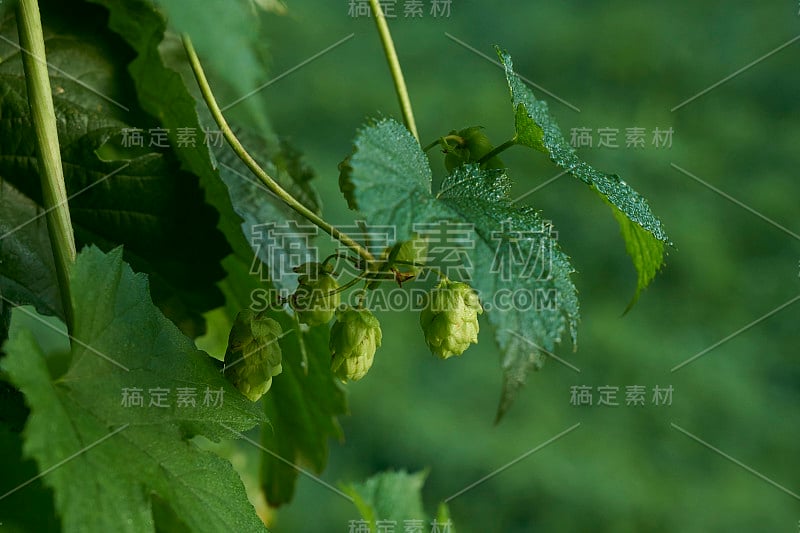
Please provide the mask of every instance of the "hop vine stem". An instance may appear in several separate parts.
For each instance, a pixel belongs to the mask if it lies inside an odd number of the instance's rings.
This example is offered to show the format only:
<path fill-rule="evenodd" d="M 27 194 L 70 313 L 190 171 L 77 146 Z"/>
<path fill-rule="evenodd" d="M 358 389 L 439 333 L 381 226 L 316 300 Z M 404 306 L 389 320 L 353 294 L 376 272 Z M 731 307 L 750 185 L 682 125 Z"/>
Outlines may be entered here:
<path fill-rule="evenodd" d="M 297 213 L 317 226 L 368 262 L 374 261 L 373 255 L 365 248 L 348 235 L 340 231 L 305 206 L 284 189 L 258 164 L 241 143 L 228 124 L 214 96 L 203 69 L 190 38 L 187 34 L 182 34 L 182 41 L 193 72 L 202 94 L 204 100 L 224 137 L 235 153 L 262 183 L 273 193 Z"/>
<path fill-rule="evenodd" d="M 37 159 L 49 237 L 53 253 L 61 300 L 68 330 L 72 330 L 73 316 L 69 276 L 69 268 L 76 258 L 76 250 L 61 159 L 56 120 L 46 59 L 43 32 L 37 0 L 19 0 L 16 9 L 16 16 L 29 105 L 36 138 Z"/>
<path fill-rule="evenodd" d="M 477 163 L 481 165 L 503 152 L 509 148 L 517 144 L 517 137 L 516 134 L 513 138 L 496 147 L 488 153 L 479 159 Z"/>
<path fill-rule="evenodd" d="M 385 55 L 393 78 L 404 122 L 406 127 L 419 142 L 419 137 L 407 88 L 391 34 L 389 30 L 387 22 L 378 0 L 370 0 L 370 6 L 384 50 Z"/>

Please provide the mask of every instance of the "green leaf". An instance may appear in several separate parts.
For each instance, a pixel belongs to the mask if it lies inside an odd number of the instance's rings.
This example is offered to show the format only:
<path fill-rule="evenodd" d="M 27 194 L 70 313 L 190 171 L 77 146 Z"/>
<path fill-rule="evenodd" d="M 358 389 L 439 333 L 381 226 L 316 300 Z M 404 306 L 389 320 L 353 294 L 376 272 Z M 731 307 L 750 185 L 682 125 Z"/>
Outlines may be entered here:
<path fill-rule="evenodd" d="M 403 126 L 393 120 L 383 120 L 362 130 L 355 143 L 357 149 L 351 158 L 351 180 L 355 187 L 353 194 L 370 224 L 395 226 L 397 241 L 408 240 L 414 232 L 414 223 L 435 223 L 443 221 L 474 225 L 475 247 L 465 249 L 472 267 L 470 283 L 477 289 L 484 304 L 493 303 L 497 295 L 524 291 L 536 300 L 527 308 L 485 309 L 500 348 L 504 380 L 497 420 L 507 411 L 530 371 L 542 365 L 542 350 L 552 351 L 568 329 L 574 344 L 579 314 L 576 290 L 570 279 L 572 266 L 555 241 L 551 227 L 531 208 L 513 206 L 509 197 L 510 181 L 502 170 L 481 170 L 475 165 L 462 165 L 442 183 L 440 191 L 434 197 L 430 192 L 430 170 L 427 160 L 418 143 Z M 519 272 L 512 272 L 514 266 L 520 267 L 520 254 L 527 254 L 527 262 Z M 534 254 L 545 253 L 542 263 L 530 265 Z M 536 265 L 536 271 L 526 271 Z"/>
<path fill-rule="evenodd" d="M 150 147 L 133 150 L 121 147 L 123 131 L 132 124 L 146 129 L 153 124 L 133 104 L 127 75 L 123 66 L 130 52 L 115 34 L 97 28 L 98 16 L 102 20 L 102 9 L 92 6 L 79 16 L 64 14 L 62 6 L 45 10 L 45 20 L 55 19 L 59 25 L 69 24 L 69 29 L 46 27 L 45 33 L 52 73 L 53 95 L 71 214 L 78 248 L 91 242 L 107 250 L 124 243 L 126 260 L 137 270 L 150 274 L 152 296 L 157 304 L 188 334 L 195 336 L 204 330 L 202 313 L 222 303 L 222 294 L 213 284 L 224 275 L 218 261 L 230 251 L 222 236 L 215 228 L 217 215 L 204 201 L 195 177 L 181 170 L 170 152 Z M 41 205 L 41 192 L 35 155 L 34 132 L 30 118 L 19 52 L 9 44 L 0 42 L 0 52 L 5 59 L 0 66 L 0 112 L 6 125 L 0 133 L 0 178 L 10 183 L 28 198 Z M 0 28 L 3 34 L 15 41 L 16 31 L 13 19 L 6 19 Z M 40 230 L 39 241 L 47 239 L 43 223 L 24 227 L 26 231 Z M 131 106 L 127 112 L 113 102 L 126 102 Z M 78 76 L 91 90 L 75 81 L 71 76 Z"/>
<path fill-rule="evenodd" d="M 414 221 L 425 215 L 433 201 L 431 194 L 432 173 L 427 157 L 413 137 L 409 140 L 406 129 L 396 121 L 383 120 L 365 129 L 355 142 L 355 152 L 350 159 L 350 169 L 344 181 L 355 188 L 356 208 L 381 220 L 390 219 L 400 219 L 398 226 L 410 229 Z M 398 240 L 408 240 L 412 235 L 408 233 L 397 236 Z M 384 181 L 376 176 L 387 176 Z"/>
<path fill-rule="evenodd" d="M 242 483 L 229 463 L 212 454 L 202 451 L 187 439 L 199 434 L 214 440 L 232 437 L 231 431 L 246 431 L 264 419 L 258 408 L 227 382 L 207 354 L 201 352 L 150 302 L 145 275 L 135 273 L 123 262 L 120 248 L 106 255 L 93 246 L 81 252 L 70 274 L 75 318 L 71 364 L 64 376 L 51 375 L 46 362 L 48 355 L 30 330 L 20 324 L 21 315 L 36 313 L 27 307 L 14 310 L 3 369 L 24 395 L 31 411 L 24 433 L 24 453 L 37 461 L 44 484 L 52 488 L 64 531 L 154 531 L 150 493 L 156 494 L 194 531 L 266 531 L 247 499 Z M 135 388 L 140 389 L 146 403 L 140 407 L 125 404 L 121 399 Z M 194 406 L 178 404 L 179 387 L 196 394 Z M 149 406 L 156 389 L 167 390 L 166 407 Z M 223 392 L 221 403 L 204 405 L 205 389 Z M 70 349 L 64 326 L 63 349 Z"/>
<path fill-rule="evenodd" d="M 637 273 L 637 287 L 634 295 L 623 314 L 628 312 L 636 303 L 641 293 L 655 277 L 664 262 L 665 242 L 653 238 L 652 234 L 628 217 L 615 206 L 611 205 L 612 212 L 619 225 L 625 244 L 627 253 L 631 258 Z"/>
<path fill-rule="evenodd" d="M 515 113 L 515 131 L 517 144 L 533 148 L 548 153 L 543 143 L 544 139 L 544 132 L 540 126 L 528 115 L 525 105 L 521 103 L 516 106 Z"/>
<path fill-rule="evenodd" d="M 203 129 L 196 110 L 196 102 L 178 71 L 167 65 L 160 49 L 166 28 L 166 22 L 150 1 L 144 0 L 125 1 L 119 0 L 89 0 L 107 7 L 109 11 L 108 27 L 122 37 L 136 51 L 136 57 L 129 63 L 128 70 L 134 84 L 139 103 L 146 112 L 158 118 L 160 125 L 169 131 L 170 146 L 178 146 L 178 128 L 186 128 L 202 135 Z M 252 257 L 250 247 L 241 230 L 242 219 L 235 213 L 227 187 L 220 178 L 215 161 L 208 146 L 203 142 L 197 142 L 193 145 L 183 146 L 175 153 L 184 169 L 198 176 L 208 204 L 214 206 L 220 215 L 219 227 L 236 255 L 246 260 Z"/>
<path fill-rule="evenodd" d="M 377 531 L 377 521 L 392 521 L 401 526 L 405 521 L 418 520 L 427 520 L 422 501 L 421 492 L 427 477 L 427 471 L 422 471 L 415 473 L 408 473 L 404 471 L 391 471 L 377 474 L 362 483 L 345 485 L 342 486 L 343 491 L 353 498 L 355 504 L 360 514 L 370 525 L 370 531 Z"/>
<path fill-rule="evenodd" d="M 5 340 L 11 316 L 11 306 L 8 305 L 7 300 L 22 305 L 33 305 L 39 313 L 54 316 L 63 316 L 53 257 L 44 216 L 29 222 L 42 212 L 35 202 L 25 196 L 7 182 L 0 181 L 0 239 L 0 296 L 8 300 L 0 299 L 0 342 Z"/>
<path fill-rule="evenodd" d="M 504 373 L 503 388 L 497 414 L 498 422 L 509 408 L 531 371 L 542 367 L 544 350 L 552 353 L 565 331 L 569 330 L 573 344 L 577 343 L 577 325 L 579 318 L 579 307 L 576 289 L 570 278 L 573 267 L 556 242 L 552 226 L 543 220 L 539 213 L 528 207 L 514 207 L 509 196 L 511 183 L 503 171 L 480 170 L 473 165 L 460 168 L 443 182 L 438 198 L 458 215 L 457 220 L 474 224 L 478 239 L 470 255 L 475 269 L 471 281 L 485 302 L 500 294 L 531 294 L 534 302 L 530 307 L 488 310 L 487 317 L 494 328 L 495 338 L 501 350 L 501 363 Z"/>
<path fill-rule="evenodd" d="M 194 96 L 198 91 L 184 52 L 179 42 L 165 38 L 166 21 L 149 1 L 124 2 L 117 0 L 91 0 L 106 6 L 110 11 L 109 26 L 126 40 L 138 53 L 129 68 L 141 106 L 170 131 L 170 145 L 178 146 L 177 132 L 181 128 L 189 128 L 201 134 L 195 146 L 183 146 L 175 152 L 185 169 L 199 176 L 207 203 L 214 206 L 220 214 L 219 226 L 239 259 L 252 264 L 252 270 L 260 270 L 263 262 L 268 272 L 262 278 L 277 281 L 277 287 L 293 286 L 296 276 L 279 270 L 277 266 L 285 255 L 285 250 L 258 247 L 256 252 L 262 263 L 254 261 L 252 240 L 259 237 L 256 225 L 273 223 L 285 225 L 289 222 L 309 224 L 263 187 L 227 146 L 212 146 L 201 141 L 204 129 L 213 132 L 219 130 L 206 109 L 205 102 Z M 237 131 L 239 138 L 274 179 L 312 211 L 319 211 L 319 198 L 310 183 L 313 175 L 296 150 L 285 141 L 268 138 L 246 131 Z M 282 245 L 297 252 L 299 239 L 287 239 Z"/>
<path fill-rule="evenodd" d="M 555 120 L 549 113 L 547 103 L 536 99 L 529 87 L 514 73 L 512 60 L 507 52 L 497 48 L 498 55 L 504 67 L 514 107 L 518 133 L 521 122 L 527 128 L 538 126 L 543 132 L 540 144 L 521 143 L 543 151 L 548 154 L 554 163 L 588 185 L 605 201 L 611 206 L 615 219 L 619 222 L 626 249 L 636 267 L 638 277 L 636 291 L 626 311 L 632 307 L 663 264 L 665 245 L 671 244 L 659 219 L 655 217 L 645 199 L 617 175 L 602 173 L 580 159 L 573 148 L 563 136 Z"/>
<path fill-rule="evenodd" d="M 200 10 L 195 3 L 184 0 L 155 0 L 167 16 L 169 27 L 179 33 L 189 33 L 200 57 L 204 58 L 210 72 L 219 74 L 215 78 L 227 85 L 229 90 L 223 92 L 221 87 L 217 89 L 218 94 L 228 93 L 232 96 L 221 101 L 227 102 L 249 94 L 267 81 L 266 74 L 266 45 L 259 31 L 260 16 L 251 0 L 204 0 Z M 263 98 L 256 94 L 241 101 L 239 110 L 254 120 L 260 131 L 267 131 L 269 126 L 262 104 Z"/>
<path fill-rule="evenodd" d="M 445 502 L 441 502 L 438 507 L 437 511 L 436 520 L 439 525 L 446 525 L 450 527 L 447 529 L 447 533 L 456 533 L 456 530 L 451 518 L 450 511 L 448 506 Z"/>

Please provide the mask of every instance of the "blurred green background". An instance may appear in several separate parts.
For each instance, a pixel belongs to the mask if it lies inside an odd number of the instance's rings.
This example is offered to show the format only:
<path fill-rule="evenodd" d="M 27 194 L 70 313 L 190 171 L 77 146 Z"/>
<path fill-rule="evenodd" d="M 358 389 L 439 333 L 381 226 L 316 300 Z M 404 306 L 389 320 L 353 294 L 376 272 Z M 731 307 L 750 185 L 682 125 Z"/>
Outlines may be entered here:
<path fill-rule="evenodd" d="M 380 470 L 431 468 L 424 495 L 428 508 L 577 423 L 577 429 L 450 502 L 458 531 L 683 531 L 796 531 L 800 522 L 800 501 L 672 427 L 672 423 L 797 494 L 800 490 L 798 407 L 800 400 L 797 324 L 800 304 L 791 305 L 673 373 L 670 369 L 795 297 L 800 291 L 800 241 L 670 166 L 677 165 L 794 232 L 799 232 L 800 42 L 792 44 L 672 113 L 671 109 L 799 34 L 798 2 L 631 1 L 452 2 L 450 17 L 432 18 L 427 0 L 423 19 L 403 19 L 401 0 L 391 27 L 406 75 L 423 145 L 455 128 L 481 124 L 498 144 L 514 132 L 507 90 L 501 69 L 445 36 L 446 32 L 491 56 L 497 43 L 513 54 L 517 72 L 580 109 L 579 113 L 537 90 L 568 136 L 572 128 L 592 128 L 595 146 L 579 153 L 599 169 L 618 173 L 647 198 L 675 243 L 664 270 L 629 314 L 621 317 L 635 287 L 635 274 L 610 211 L 581 183 L 566 176 L 524 198 L 555 223 L 561 245 L 574 262 L 583 311 L 577 353 L 565 344 L 556 353 L 580 369 L 580 374 L 551 360 L 529 383 L 504 421 L 493 426 L 501 379 L 498 354 L 485 323 L 481 343 L 456 360 L 438 361 L 427 351 L 413 314 L 383 313 L 384 342 L 367 380 L 349 385 L 351 416 L 342 420 L 347 441 L 333 447 L 329 467 L 322 477 L 331 482 L 359 481 Z M 293 139 L 317 172 L 326 217 L 339 224 L 353 223 L 337 187 L 337 163 L 350 152 L 352 139 L 367 117 L 400 115 L 372 19 L 349 17 L 347 0 L 333 2 L 288 2 L 288 15 L 265 15 L 262 29 L 272 57 L 268 80 L 352 33 L 355 37 L 254 96 L 268 111 L 274 130 Z M 274 531 L 345 531 L 357 512 L 348 502 L 309 479 L 301 478 L 295 503 L 274 514 Z M 519 147 L 503 154 L 520 196 L 560 172 L 542 155 Z M 571 386 L 619 386 L 618 407 L 570 405 Z M 646 385 L 646 406 L 625 406 L 625 386 Z M 597 128 L 618 128 L 620 148 L 598 148 Z M 625 148 L 625 128 L 645 128 L 645 148 Z M 651 141 L 654 129 L 674 128 L 672 147 L 656 148 Z M 672 406 L 653 406 L 653 386 L 674 388 Z M 432 152 L 434 169 L 443 174 L 442 160 Z"/>

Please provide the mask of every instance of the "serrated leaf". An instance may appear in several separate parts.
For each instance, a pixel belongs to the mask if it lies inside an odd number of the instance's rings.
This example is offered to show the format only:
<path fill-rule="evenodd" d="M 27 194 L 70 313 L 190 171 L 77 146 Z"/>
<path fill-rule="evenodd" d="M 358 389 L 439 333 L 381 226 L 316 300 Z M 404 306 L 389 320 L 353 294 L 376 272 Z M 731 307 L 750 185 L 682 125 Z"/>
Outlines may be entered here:
<path fill-rule="evenodd" d="M 399 219 L 398 227 L 410 229 L 418 214 L 424 215 L 432 202 L 431 191 L 432 174 L 427 157 L 413 137 L 409 138 L 406 129 L 396 121 L 382 120 L 364 129 L 355 142 L 355 152 L 350 159 L 350 167 L 357 170 L 348 173 L 348 182 L 353 185 L 357 208 L 379 219 Z M 396 235 L 398 240 L 407 240 L 411 236 L 410 232 Z M 374 178 L 371 176 L 385 176 L 394 178 L 383 180 Z"/>
<path fill-rule="evenodd" d="M 653 278 L 663 264 L 664 246 L 671 244 L 659 219 L 655 217 L 645 199 L 617 175 L 600 172 L 581 160 L 574 149 L 563 136 L 556 122 L 549 112 L 547 103 L 536 98 L 531 90 L 515 73 L 510 55 L 498 47 L 497 52 L 505 70 L 517 123 L 536 124 L 543 130 L 541 146 L 531 146 L 546 152 L 554 163 L 588 185 L 611 206 L 615 218 L 620 224 L 621 232 L 626 244 L 626 249 L 636 268 L 638 277 L 636 291 L 626 311 L 634 305 L 640 294 Z"/>
<path fill-rule="evenodd" d="M 516 106 L 515 113 L 515 137 L 517 144 L 530 147 L 548 153 L 543 143 L 544 137 L 544 133 L 542 129 L 528 114 L 525 105 L 520 103 Z"/>
<path fill-rule="evenodd" d="M 458 169 L 442 183 L 442 191 L 436 196 L 459 215 L 459 221 L 472 223 L 479 238 L 471 254 L 474 270 L 471 282 L 485 301 L 499 294 L 528 290 L 534 299 L 533 308 L 524 310 L 515 307 L 505 310 L 489 310 L 487 316 L 494 329 L 496 340 L 501 349 L 501 365 L 504 372 L 503 389 L 497 415 L 498 422 L 511 405 L 531 370 L 540 368 L 543 362 L 543 350 L 552 352 L 566 330 L 570 332 L 573 344 L 576 344 L 579 309 L 576 289 L 570 278 L 573 268 L 568 258 L 560 249 L 553 235 L 552 226 L 544 221 L 538 212 L 528 207 L 514 208 L 509 197 L 511 182 L 502 170 L 480 170 L 475 166 L 465 166 Z M 540 258 L 543 264 L 535 264 Z"/>
<path fill-rule="evenodd" d="M 377 474 L 362 483 L 352 484 L 342 486 L 343 491 L 354 499 L 354 503 L 363 519 L 369 523 L 370 531 L 378 531 L 376 522 L 383 521 L 391 522 L 402 525 L 405 521 L 422 520 L 427 520 L 422 501 L 421 492 L 427 477 L 427 471 L 422 471 L 415 473 L 408 473 L 404 471 L 390 471 Z"/>
<path fill-rule="evenodd" d="M 45 10 L 45 20 L 56 19 L 61 24 L 71 23 L 68 30 L 45 28 L 49 63 L 57 68 L 52 73 L 53 95 L 70 209 L 78 248 L 90 242 L 108 250 L 120 244 L 125 244 L 126 258 L 136 270 L 149 273 L 154 301 L 188 334 L 197 336 L 205 329 L 202 313 L 222 303 L 222 294 L 213 284 L 224 275 L 219 262 L 229 249 L 222 236 L 215 228 L 217 215 L 203 200 L 195 177 L 181 170 L 168 152 L 145 146 L 140 151 L 106 150 L 103 159 L 97 153 L 110 145 L 119 146 L 124 130 L 131 125 L 125 121 L 149 121 L 132 107 L 128 113 L 113 102 L 130 100 L 123 64 L 130 52 L 114 34 L 96 28 L 97 17 L 103 15 L 102 10 L 93 6 L 79 17 L 63 15 L 64 6 Z M 0 177 L 41 206 L 41 193 L 35 155 L 34 132 L 30 118 L 22 69 L 19 54 L 10 44 L 0 42 L 0 51 L 6 59 L 0 65 L 0 110 L 5 126 L 0 134 Z M 12 40 L 16 38 L 16 28 L 12 18 L 3 21 L 1 31 Z M 80 76 L 92 90 L 74 81 L 73 76 Z"/>
<path fill-rule="evenodd" d="M 157 494 L 194 531 L 266 531 L 247 500 L 242 483 L 229 463 L 198 448 L 187 439 L 199 434 L 214 440 L 231 437 L 231 430 L 244 432 L 263 420 L 263 415 L 224 378 L 209 356 L 199 350 L 151 303 L 144 274 L 134 274 L 117 249 L 106 255 L 93 247 L 81 251 L 70 275 L 75 320 L 70 368 L 63 376 L 53 376 L 48 369 L 44 350 L 32 333 L 21 325 L 19 317 L 36 311 L 19 308 L 13 312 L 3 369 L 24 395 L 32 411 L 24 432 L 24 453 L 37 461 L 45 485 L 52 487 L 64 531 L 154 531 L 150 492 Z M 152 401 L 153 390 L 167 390 L 167 407 L 125 405 L 120 398 L 135 387 Z M 177 404 L 178 388 L 193 389 L 197 397 L 194 406 Z M 203 404 L 204 390 L 223 391 L 221 405 Z M 64 328 L 63 348 L 70 349 Z"/>
<path fill-rule="evenodd" d="M 202 136 L 203 130 L 196 109 L 196 102 L 187 88 L 181 75 L 166 64 L 159 47 L 164 40 L 166 21 L 149 0 L 139 0 L 132 2 L 117 0 L 89 0 L 106 7 L 109 11 L 108 27 L 119 35 L 133 48 L 137 55 L 129 65 L 128 70 L 134 83 L 139 103 L 146 112 L 158 118 L 161 124 L 168 132 L 171 146 L 178 146 L 178 128 L 186 128 Z M 175 153 L 183 168 L 199 177 L 207 202 L 216 208 L 220 215 L 218 226 L 237 255 L 247 260 L 252 256 L 250 248 L 241 230 L 242 219 L 235 213 L 227 187 L 220 178 L 208 144 L 197 142 L 192 145 L 183 146 Z"/>
<path fill-rule="evenodd" d="M 199 176 L 206 202 L 215 207 L 220 214 L 219 226 L 239 259 L 248 263 L 253 262 L 254 250 L 268 271 L 262 278 L 276 278 L 279 287 L 291 286 L 296 277 L 291 273 L 283 279 L 283 270 L 277 267 L 285 256 L 281 249 L 274 249 L 271 255 L 261 246 L 252 244 L 254 225 L 274 223 L 284 225 L 289 221 L 308 224 L 266 190 L 232 153 L 225 142 L 221 146 L 202 142 L 204 130 L 215 132 L 218 128 L 211 118 L 202 99 L 196 98 L 197 86 L 179 41 L 165 37 L 166 22 L 150 1 L 126 2 L 115 0 L 91 0 L 110 9 L 109 26 L 132 46 L 138 55 L 129 67 L 142 107 L 158 119 L 169 132 L 171 146 L 179 146 L 177 135 L 180 128 L 187 128 L 198 133 L 198 140 L 194 145 L 182 147 L 175 151 L 184 168 Z M 314 212 L 319 211 L 319 199 L 309 182 L 313 175 L 296 150 L 283 140 L 265 139 L 253 133 L 239 132 L 245 145 L 280 184 Z M 283 244 L 297 251 L 298 240 L 287 239 Z M 260 264 L 253 264 L 253 268 L 261 268 Z"/>
<path fill-rule="evenodd" d="M 509 198 L 510 181 L 502 170 L 481 170 L 475 165 L 463 165 L 443 182 L 436 196 L 430 195 L 430 168 L 418 143 L 403 126 L 393 120 L 383 120 L 362 130 L 356 141 L 357 150 L 351 158 L 351 179 L 355 186 L 353 192 L 362 211 L 372 225 L 394 225 L 398 241 L 410 239 L 415 223 L 447 221 L 474 225 L 476 236 L 474 248 L 466 248 L 473 269 L 470 282 L 478 291 L 485 305 L 501 292 L 524 290 L 546 302 L 545 306 L 532 305 L 529 309 L 487 310 L 487 315 L 494 328 L 495 337 L 501 349 L 501 362 L 504 372 L 504 382 L 498 414 L 498 420 L 506 412 L 530 371 L 542 365 L 542 349 L 552 351 L 564 332 L 570 330 L 574 343 L 579 315 L 576 291 L 570 279 L 572 266 L 555 241 L 551 227 L 533 209 L 514 207 Z M 520 262 L 520 253 L 528 253 L 527 262 L 532 260 L 531 254 L 542 250 L 547 254 L 547 262 L 536 266 L 536 272 L 512 272 L 508 269 Z"/>

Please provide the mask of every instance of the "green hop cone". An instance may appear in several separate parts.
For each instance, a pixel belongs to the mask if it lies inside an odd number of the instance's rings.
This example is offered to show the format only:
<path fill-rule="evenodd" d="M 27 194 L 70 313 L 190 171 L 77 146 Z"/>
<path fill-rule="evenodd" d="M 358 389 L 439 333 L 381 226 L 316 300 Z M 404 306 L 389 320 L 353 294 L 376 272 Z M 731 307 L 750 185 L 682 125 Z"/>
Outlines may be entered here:
<path fill-rule="evenodd" d="M 304 274 L 298 278 L 299 285 L 295 292 L 292 296 L 290 302 L 297 314 L 300 322 L 313 326 L 328 323 L 333 317 L 335 312 L 341 301 L 340 293 L 331 293 L 339 288 L 337 281 L 328 273 L 321 269 L 318 273 Z"/>
<path fill-rule="evenodd" d="M 468 284 L 444 279 L 431 291 L 427 304 L 420 314 L 420 324 L 424 333 L 426 342 L 432 353 L 443 359 L 462 354 L 472 343 L 478 343 L 479 324 L 477 315 L 483 312 L 478 296 Z"/>
<path fill-rule="evenodd" d="M 332 327 L 329 344 L 332 355 L 331 367 L 334 374 L 344 381 L 350 380 L 355 381 L 364 377 L 372 365 L 376 349 L 381 345 L 382 335 L 379 320 L 367 309 L 357 309 L 350 307 L 336 312 L 336 321 Z"/>
<path fill-rule="evenodd" d="M 475 163 L 492 151 L 494 147 L 488 137 L 483 131 L 481 126 L 475 126 L 456 131 L 451 131 L 449 135 L 459 137 L 462 141 L 449 144 L 446 149 L 447 153 L 445 157 L 445 166 L 448 171 L 452 173 L 455 168 L 467 163 Z M 505 168 L 504 164 L 496 155 L 482 164 L 482 168 Z"/>
<path fill-rule="evenodd" d="M 243 310 L 237 316 L 230 333 L 224 361 L 224 375 L 249 399 L 255 402 L 269 390 L 273 377 L 281 373 L 282 369 L 281 365 L 282 355 L 278 340 L 282 333 L 281 327 L 276 321 L 265 317 L 260 319 L 252 310 Z"/>

